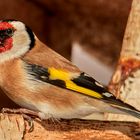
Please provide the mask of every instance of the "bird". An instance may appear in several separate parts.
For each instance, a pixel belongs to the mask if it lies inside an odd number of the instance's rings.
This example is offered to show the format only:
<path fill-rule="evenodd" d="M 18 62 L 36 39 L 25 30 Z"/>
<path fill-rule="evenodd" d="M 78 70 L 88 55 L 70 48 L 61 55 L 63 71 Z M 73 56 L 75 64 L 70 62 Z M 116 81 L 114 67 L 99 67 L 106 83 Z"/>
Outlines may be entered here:
<path fill-rule="evenodd" d="M 14 102 L 20 106 L 26 109 L 20 110 L 28 114 L 32 113 L 37 115 L 41 120 L 45 120 L 50 118 L 63 119 L 69 119 L 78 118 L 80 119 L 95 113 L 110 113 L 130 115 L 140 119 L 140 111 L 134 107 L 124 102 L 117 98 L 104 86 L 92 77 L 86 73 L 82 71 L 76 66 L 59 54 L 40 41 L 33 31 L 26 24 L 21 21 L 10 19 L 6 19 L 4 20 L 0 20 L 0 87 L 9 98 Z"/>

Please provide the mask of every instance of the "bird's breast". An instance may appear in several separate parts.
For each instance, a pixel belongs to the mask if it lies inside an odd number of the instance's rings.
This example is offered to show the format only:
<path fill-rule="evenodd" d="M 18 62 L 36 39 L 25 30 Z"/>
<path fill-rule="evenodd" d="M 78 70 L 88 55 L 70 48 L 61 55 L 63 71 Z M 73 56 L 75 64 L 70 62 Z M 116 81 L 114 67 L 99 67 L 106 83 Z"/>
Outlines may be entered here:
<path fill-rule="evenodd" d="M 33 82 L 30 81 L 33 81 L 29 79 L 32 77 L 29 77 L 24 68 L 24 66 L 23 62 L 17 59 L 17 60 L 8 61 L 2 64 L 0 64 L 0 87 L 9 94 L 9 96 L 14 96 L 14 99 L 17 94 L 20 96 L 21 93 L 21 97 L 23 92 L 27 93 L 28 92 L 34 89 L 35 91 L 35 87 Z"/>

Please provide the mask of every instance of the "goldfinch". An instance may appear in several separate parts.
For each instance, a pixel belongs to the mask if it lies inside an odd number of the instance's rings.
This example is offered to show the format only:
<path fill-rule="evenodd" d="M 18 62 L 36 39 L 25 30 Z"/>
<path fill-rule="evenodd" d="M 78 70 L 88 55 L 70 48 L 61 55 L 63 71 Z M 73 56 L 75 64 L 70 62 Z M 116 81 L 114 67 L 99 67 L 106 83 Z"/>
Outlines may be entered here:
<path fill-rule="evenodd" d="M 17 104 L 32 111 L 36 112 L 41 119 L 47 119 L 52 117 L 57 119 L 61 118 L 65 119 L 78 118 L 82 118 L 94 113 L 97 112 L 101 113 L 106 112 L 112 113 L 127 114 L 140 118 L 140 112 L 136 109 L 130 105 L 125 103 L 118 99 L 112 94 L 102 85 L 93 78 L 83 72 L 78 68 L 70 62 L 52 50 L 47 46 L 40 41 L 28 26 L 26 26 L 23 22 L 15 20 L 1 20 L 0 23 L 0 86 L 7 96 Z"/>

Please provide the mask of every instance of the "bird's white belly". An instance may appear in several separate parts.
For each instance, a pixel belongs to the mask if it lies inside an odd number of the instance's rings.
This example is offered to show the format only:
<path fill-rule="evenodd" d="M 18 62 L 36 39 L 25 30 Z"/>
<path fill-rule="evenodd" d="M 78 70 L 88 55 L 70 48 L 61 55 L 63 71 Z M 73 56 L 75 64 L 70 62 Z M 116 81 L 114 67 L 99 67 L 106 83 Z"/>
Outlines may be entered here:
<path fill-rule="evenodd" d="M 70 119 L 75 118 L 82 118 L 91 114 L 94 112 L 98 112 L 98 110 L 92 106 L 77 106 L 76 108 L 66 109 L 67 108 L 62 109 L 54 108 L 56 107 L 52 106 L 49 104 L 40 103 L 37 107 L 40 112 L 41 112 L 40 115 L 42 116 L 39 116 L 43 118 L 41 119 L 47 119 L 51 117 L 56 118 Z"/>

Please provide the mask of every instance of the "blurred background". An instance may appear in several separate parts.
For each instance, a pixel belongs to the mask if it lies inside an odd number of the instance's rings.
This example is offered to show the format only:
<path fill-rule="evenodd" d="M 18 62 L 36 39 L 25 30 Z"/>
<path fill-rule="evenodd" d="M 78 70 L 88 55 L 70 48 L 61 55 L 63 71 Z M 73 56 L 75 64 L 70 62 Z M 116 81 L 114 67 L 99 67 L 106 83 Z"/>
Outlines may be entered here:
<path fill-rule="evenodd" d="M 50 47 L 65 57 L 70 60 L 78 66 L 84 71 L 93 76 L 98 80 L 104 84 L 107 85 L 109 81 L 117 63 L 119 56 L 124 33 L 131 5 L 132 0 L 85 0 L 23 0 L 3 0 L 5 1 L 0 0 L 0 19 L 15 19 L 20 20 L 24 22 L 31 27 L 40 40 L 47 44 Z M 5 95 L 0 94 L 0 106 L 6 104 L 11 105 L 7 99 L 5 102 Z"/>

